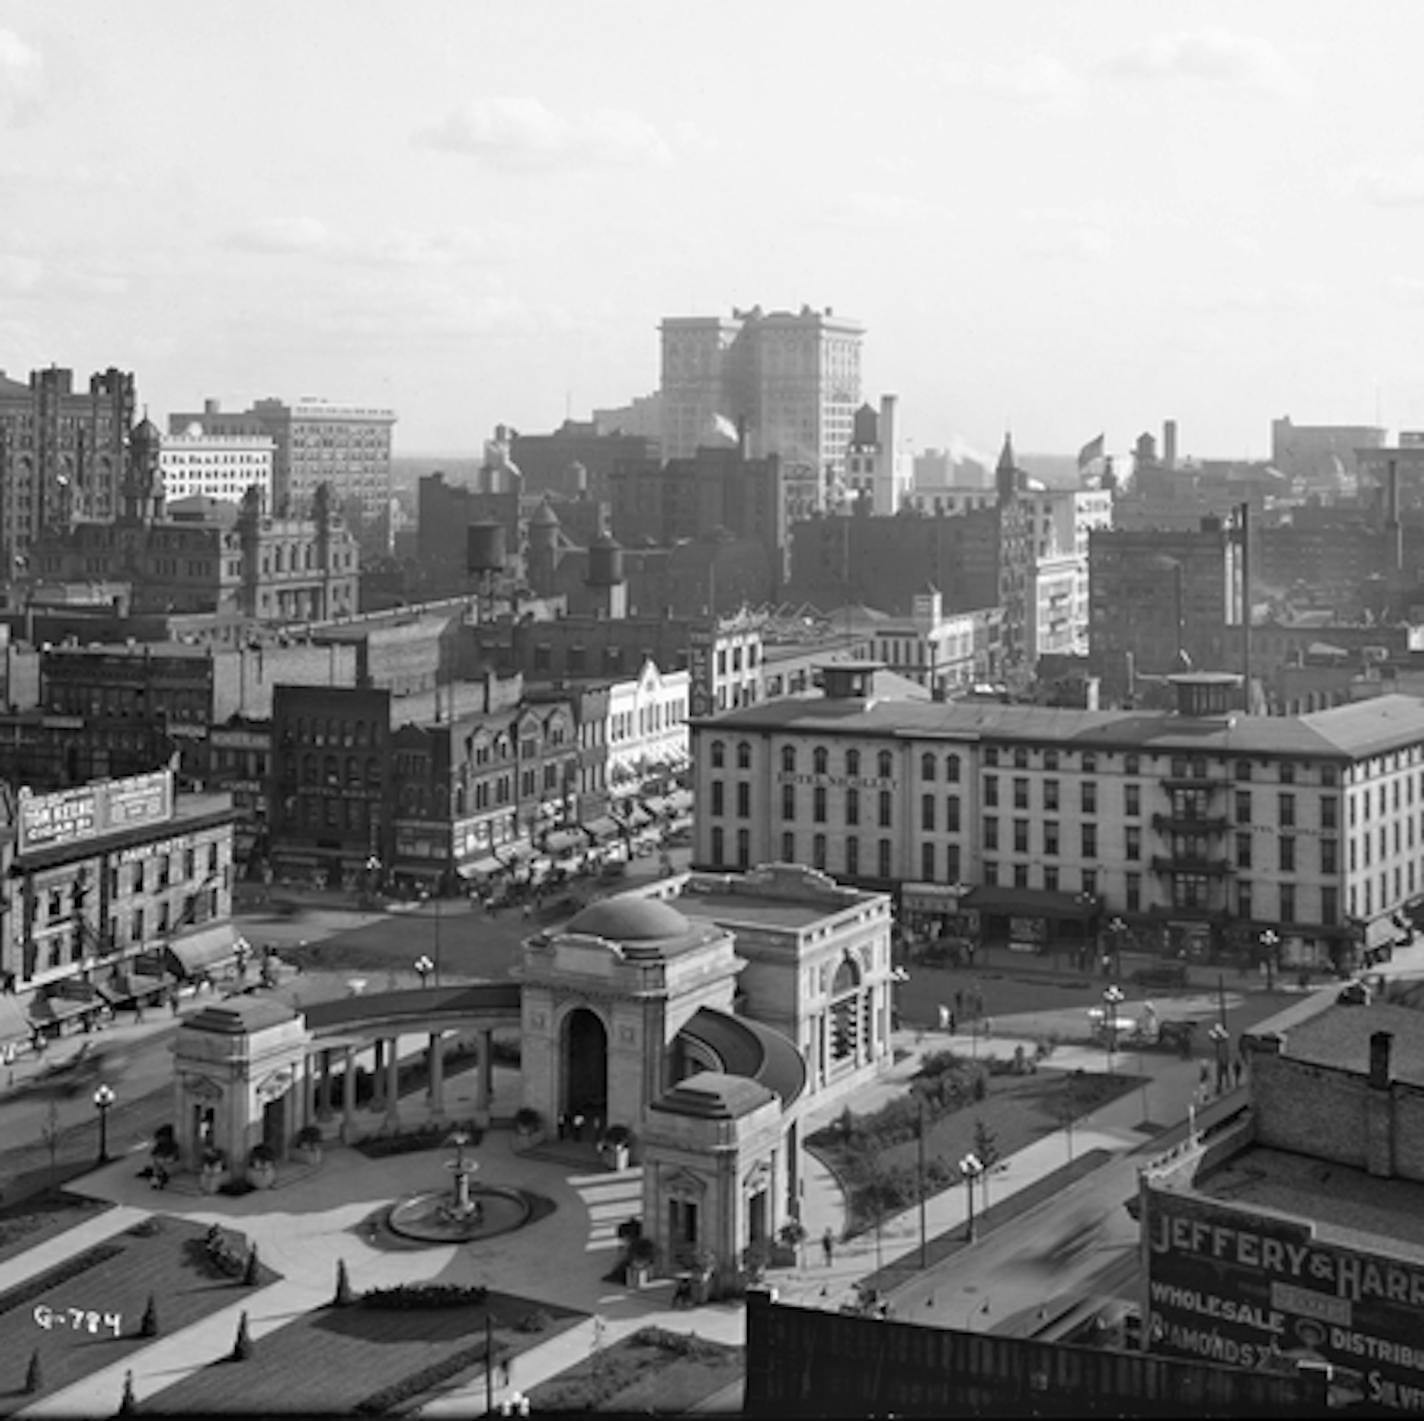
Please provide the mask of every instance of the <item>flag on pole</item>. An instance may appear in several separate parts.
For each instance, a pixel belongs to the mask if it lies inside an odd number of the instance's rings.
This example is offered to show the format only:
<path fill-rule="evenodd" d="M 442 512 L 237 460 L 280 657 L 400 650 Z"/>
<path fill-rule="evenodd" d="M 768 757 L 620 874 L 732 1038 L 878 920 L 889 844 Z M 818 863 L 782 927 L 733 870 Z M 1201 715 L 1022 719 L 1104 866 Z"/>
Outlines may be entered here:
<path fill-rule="evenodd" d="M 1100 434 L 1082 447 L 1078 454 L 1077 463 L 1078 469 L 1081 471 L 1096 461 L 1104 458 L 1105 448 L 1105 438 L 1104 434 Z"/>

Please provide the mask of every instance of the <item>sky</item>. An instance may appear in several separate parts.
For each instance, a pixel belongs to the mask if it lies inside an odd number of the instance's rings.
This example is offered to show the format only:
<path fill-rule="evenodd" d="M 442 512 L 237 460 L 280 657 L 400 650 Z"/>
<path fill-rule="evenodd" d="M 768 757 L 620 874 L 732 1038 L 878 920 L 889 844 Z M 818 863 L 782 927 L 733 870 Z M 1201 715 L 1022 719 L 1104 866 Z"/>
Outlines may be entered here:
<path fill-rule="evenodd" d="M 14 379 L 42 366 L 131 369 L 150 414 L 305 395 L 394 408 L 396 454 L 476 453 L 497 422 L 534 434 L 657 389 L 661 317 L 824 306 L 864 323 L 863 397 L 895 392 L 911 444 L 994 452 L 1009 428 L 1019 450 L 1071 452 L 1101 431 L 1114 451 L 1174 417 L 1185 456 L 1265 457 L 1272 418 L 1424 429 L 1424 87 L 1416 81 L 1424 14 L 1417 1 L 995 0 L 573 0 L 131 0 L 0 0 L 0 366 Z"/>

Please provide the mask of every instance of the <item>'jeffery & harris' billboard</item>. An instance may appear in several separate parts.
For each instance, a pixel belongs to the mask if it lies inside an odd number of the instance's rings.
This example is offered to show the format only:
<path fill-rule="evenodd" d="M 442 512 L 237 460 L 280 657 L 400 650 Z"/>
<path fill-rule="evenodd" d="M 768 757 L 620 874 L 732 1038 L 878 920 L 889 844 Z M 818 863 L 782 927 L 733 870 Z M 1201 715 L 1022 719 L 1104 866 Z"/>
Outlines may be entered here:
<path fill-rule="evenodd" d="M 121 779 L 105 780 L 48 794 L 35 794 L 23 787 L 18 793 L 18 854 L 26 853 L 105 835 L 143 824 L 166 822 L 173 814 L 173 773 L 167 769 Z"/>
<path fill-rule="evenodd" d="M 1424 1266 L 1319 1240 L 1310 1224 L 1144 1186 L 1143 1210 L 1148 1348 L 1155 1353 L 1200 1358 L 1268 1372 L 1296 1363 L 1333 1366 L 1336 1382 L 1374 1405 L 1424 1412 L 1424 1335 L 1418 1322 L 1424 1305 Z"/>

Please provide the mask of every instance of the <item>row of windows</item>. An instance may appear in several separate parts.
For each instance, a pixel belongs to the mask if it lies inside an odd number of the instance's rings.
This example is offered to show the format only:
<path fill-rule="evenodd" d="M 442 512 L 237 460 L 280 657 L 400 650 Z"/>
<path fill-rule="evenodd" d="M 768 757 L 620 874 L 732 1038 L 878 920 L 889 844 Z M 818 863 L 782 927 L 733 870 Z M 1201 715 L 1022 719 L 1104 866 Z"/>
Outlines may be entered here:
<path fill-rule="evenodd" d="M 219 865 L 219 845 L 215 842 L 207 844 L 202 853 L 195 847 L 138 861 L 128 866 L 111 865 L 108 870 L 108 896 L 112 899 L 122 896 L 125 877 L 133 894 L 165 890 L 175 883 L 192 882 L 198 875 L 201 862 L 203 877 L 210 878 L 217 873 Z M 45 916 L 50 922 L 84 911 L 91 887 L 87 875 L 82 871 L 66 885 L 50 885 L 44 891 Z"/>

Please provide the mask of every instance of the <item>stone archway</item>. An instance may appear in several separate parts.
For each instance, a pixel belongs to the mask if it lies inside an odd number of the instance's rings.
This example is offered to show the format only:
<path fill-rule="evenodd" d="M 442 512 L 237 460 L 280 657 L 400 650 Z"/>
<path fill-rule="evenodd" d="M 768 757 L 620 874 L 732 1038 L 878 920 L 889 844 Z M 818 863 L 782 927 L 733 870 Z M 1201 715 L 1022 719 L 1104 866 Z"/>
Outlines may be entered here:
<path fill-rule="evenodd" d="M 578 1115 L 606 1119 L 608 1092 L 608 1034 L 602 1019 L 591 1008 L 580 1006 L 569 1012 L 563 1021 L 561 1058 L 563 1111 L 570 1116 Z"/>

